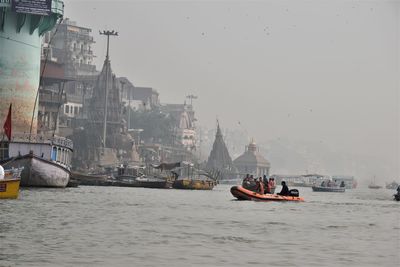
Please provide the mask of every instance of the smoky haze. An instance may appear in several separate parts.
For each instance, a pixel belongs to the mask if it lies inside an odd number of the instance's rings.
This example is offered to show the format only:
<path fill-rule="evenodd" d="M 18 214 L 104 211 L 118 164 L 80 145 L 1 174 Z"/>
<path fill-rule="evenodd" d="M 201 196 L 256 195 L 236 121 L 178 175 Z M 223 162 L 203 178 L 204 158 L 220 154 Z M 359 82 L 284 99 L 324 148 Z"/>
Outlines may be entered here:
<path fill-rule="evenodd" d="M 137 86 L 150 86 L 158 90 L 162 102 L 183 103 L 187 94 L 196 94 L 199 98 L 193 102 L 199 126 L 213 128 L 217 117 L 224 128 L 245 132 L 243 144 L 252 137 L 264 147 L 272 166 L 272 172 L 298 172 L 306 170 L 355 175 L 361 180 L 369 181 L 374 174 L 382 181 L 399 179 L 400 151 L 399 41 L 400 5 L 398 1 L 259 1 L 255 2 L 241 1 L 206 1 L 186 2 L 164 1 L 66 1 L 65 3 L 66 16 L 93 30 L 96 42 L 94 49 L 97 56 L 96 63 L 99 69 L 105 56 L 105 40 L 97 34 L 98 30 L 107 29 L 117 30 L 121 36 L 111 39 L 111 62 L 113 70 L 118 76 L 126 76 Z M 274 162 L 273 147 L 285 146 L 289 150 L 288 154 L 307 149 L 308 162 L 325 161 L 313 169 L 308 166 L 283 167 Z"/>

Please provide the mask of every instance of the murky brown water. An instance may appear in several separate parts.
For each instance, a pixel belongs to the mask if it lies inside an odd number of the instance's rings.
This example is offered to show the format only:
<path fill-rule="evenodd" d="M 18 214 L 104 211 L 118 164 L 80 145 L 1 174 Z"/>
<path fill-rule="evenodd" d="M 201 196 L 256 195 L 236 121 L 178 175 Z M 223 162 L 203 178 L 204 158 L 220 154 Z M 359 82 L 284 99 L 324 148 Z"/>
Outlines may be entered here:
<path fill-rule="evenodd" d="M 234 201 L 229 191 L 229 186 L 220 185 L 212 191 L 161 190 L 155 189 L 104 187 L 85 187 L 66 189 L 36 189 L 22 190 L 19 200 L 0 200 L 0 266 L 195 266 L 244 266 L 248 265 L 271 266 L 400 266 L 400 202 L 392 201 L 393 191 L 383 189 L 374 191 L 366 189 L 349 190 L 345 193 L 314 193 L 308 188 L 300 188 L 300 192 L 306 199 L 306 203 L 270 203 Z"/>

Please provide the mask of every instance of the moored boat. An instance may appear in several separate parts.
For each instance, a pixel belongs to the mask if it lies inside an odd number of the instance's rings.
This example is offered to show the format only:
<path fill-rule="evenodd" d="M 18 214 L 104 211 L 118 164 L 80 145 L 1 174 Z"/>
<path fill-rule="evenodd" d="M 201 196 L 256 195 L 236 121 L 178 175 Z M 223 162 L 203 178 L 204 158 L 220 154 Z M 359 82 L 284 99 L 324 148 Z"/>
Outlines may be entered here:
<path fill-rule="evenodd" d="M 22 187 L 66 187 L 70 178 L 70 174 L 72 151 L 72 141 L 66 138 L 58 137 L 47 138 L 43 136 L 32 136 L 25 134 L 13 136 L 11 141 L 1 141 L 3 144 L 5 157 L 0 160 L 0 164 L 8 168 L 24 168 L 21 174 L 21 181 L 20 183 Z"/>
<path fill-rule="evenodd" d="M 197 190 L 212 190 L 216 184 L 216 182 L 212 180 L 207 179 L 201 180 L 203 179 L 197 179 L 185 178 L 183 179 L 178 179 L 173 182 L 172 187 L 176 189 L 180 189 Z"/>
<path fill-rule="evenodd" d="M 70 178 L 74 180 L 79 182 L 79 185 L 86 185 L 99 186 L 110 185 L 109 178 L 109 176 L 104 174 L 98 174 L 86 173 L 74 171 L 73 172 L 72 170 Z"/>
<path fill-rule="evenodd" d="M 137 177 L 136 180 L 137 184 L 138 182 L 138 187 L 151 188 L 161 188 L 159 189 L 166 188 L 171 188 L 172 186 L 172 180 L 168 179 L 168 177 L 160 177 L 152 176 L 154 177 L 148 176 L 143 176 L 141 177 Z"/>
<path fill-rule="evenodd" d="M 22 168 L 15 169 L 13 168 L 11 169 L 4 170 L 4 178 L 0 180 L 0 199 L 14 199 L 18 198 L 19 193 L 20 181 L 20 177 L 22 169 Z"/>
<path fill-rule="evenodd" d="M 115 178 L 116 182 L 113 183 L 113 185 L 120 186 L 141 187 L 146 188 L 171 188 L 175 177 L 171 171 L 171 169 L 175 167 L 176 164 L 167 164 L 163 163 L 158 165 L 150 165 L 146 167 L 148 168 L 137 166 L 132 166 L 124 165 L 118 168 L 118 174 Z"/>
<path fill-rule="evenodd" d="M 288 201 L 303 202 L 304 198 L 303 197 L 295 196 L 283 196 L 275 194 L 262 194 L 248 190 L 241 186 L 232 186 L 230 190 L 233 196 L 237 198 L 239 200 L 243 200 L 264 201 Z"/>

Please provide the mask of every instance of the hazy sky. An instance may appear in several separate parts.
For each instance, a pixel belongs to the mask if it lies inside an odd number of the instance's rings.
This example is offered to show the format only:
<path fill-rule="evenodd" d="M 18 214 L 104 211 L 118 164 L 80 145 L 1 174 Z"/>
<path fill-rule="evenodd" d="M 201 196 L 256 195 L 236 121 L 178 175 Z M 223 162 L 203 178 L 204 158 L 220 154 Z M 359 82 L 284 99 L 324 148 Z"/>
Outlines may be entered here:
<path fill-rule="evenodd" d="M 400 155 L 400 113 L 399 75 L 400 1 L 394 1 L 185 1 L 77 1 L 65 0 L 65 15 L 81 25 L 92 28 L 96 42 L 94 49 L 97 56 L 96 62 L 99 67 L 104 59 L 105 40 L 98 35 L 98 29 L 115 29 L 121 35 L 111 41 L 111 62 L 116 76 L 126 76 L 137 86 L 151 86 L 158 90 L 163 103 L 183 103 L 186 94 L 193 93 L 199 96 L 194 105 L 201 125 L 214 127 L 216 116 L 226 128 L 245 127 L 250 135 L 261 141 L 275 139 L 280 137 L 292 140 L 318 140 L 344 153 L 375 154 L 386 162 L 391 162 L 399 176 Z"/>

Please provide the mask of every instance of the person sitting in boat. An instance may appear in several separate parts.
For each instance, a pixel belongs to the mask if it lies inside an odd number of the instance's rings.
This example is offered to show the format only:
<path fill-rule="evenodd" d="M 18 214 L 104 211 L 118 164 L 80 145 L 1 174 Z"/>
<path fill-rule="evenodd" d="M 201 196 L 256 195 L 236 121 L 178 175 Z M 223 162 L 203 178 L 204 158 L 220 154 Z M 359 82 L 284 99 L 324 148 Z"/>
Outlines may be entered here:
<path fill-rule="evenodd" d="M 322 181 L 321 185 L 319 186 L 324 187 L 325 187 L 325 181 Z"/>
<path fill-rule="evenodd" d="M 260 194 L 264 194 L 264 185 L 262 177 L 259 177 L 258 184 L 258 191 Z"/>
<path fill-rule="evenodd" d="M 340 187 L 345 187 L 345 182 L 343 181 L 341 181 Z"/>
<path fill-rule="evenodd" d="M 274 178 L 270 178 L 268 183 L 270 188 L 271 189 L 275 187 L 275 182 Z"/>
<path fill-rule="evenodd" d="M 264 188 L 264 194 L 269 194 L 271 193 L 271 189 L 269 181 L 267 177 L 266 176 L 265 174 L 263 178 Z"/>
<path fill-rule="evenodd" d="M 281 192 L 277 194 L 283 196 L 288 196 L 290 194 L 288 186 L 287 186 L 285 181 L 282 181 L 281 183 L 282 187 Z"/>
<path fill-rule="evenodd" d="M 247 181 L 248 183 L 250 179 L 250 175 L 248 174 L 246 174 L 246 176 L 243 180 L 242 185 L 246 183 Z"/>

